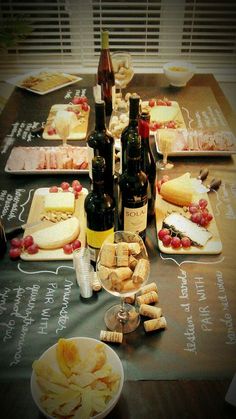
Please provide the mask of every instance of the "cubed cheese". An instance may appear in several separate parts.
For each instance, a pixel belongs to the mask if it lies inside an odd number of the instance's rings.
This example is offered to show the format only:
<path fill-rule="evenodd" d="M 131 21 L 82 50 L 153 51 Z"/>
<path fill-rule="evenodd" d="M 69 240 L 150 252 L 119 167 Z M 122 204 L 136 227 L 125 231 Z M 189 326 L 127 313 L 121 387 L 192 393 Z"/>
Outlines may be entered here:
<path fill-rule="evenodd" d="M 59 211 L 72 213 L 74 212 L 75 202 L 75 198 L 73 193 L 71 192 L 57 192 L 53 193 L 50 193 L 45 196 L 44 207 L 45 211 Z"/>

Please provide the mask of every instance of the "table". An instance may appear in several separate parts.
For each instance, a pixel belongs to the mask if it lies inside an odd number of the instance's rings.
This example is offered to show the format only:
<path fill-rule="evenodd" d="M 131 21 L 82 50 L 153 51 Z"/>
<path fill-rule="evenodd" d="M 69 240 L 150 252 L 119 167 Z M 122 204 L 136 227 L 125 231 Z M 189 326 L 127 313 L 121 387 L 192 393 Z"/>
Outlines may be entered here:
<path fill-rule="evenodd" d="M 149 226 L 147 236 L 147 245 L 151 263 L 150 281 L 158 282 L 160 302 L 168 323 L 168 330 L 146 337 L 141 324 L 135 332 L 125 336 L 125 343 L 115 349 L 121 358 L 124 366 L 126 380 L 122 397 L 108 418 L 145 418 L 154 417 L 163 418 L 192 417 L 232 418 L 235 414 L 235 409 L 224 402 L 225 394 L 235 371 L 236 349 L 235 333 L 236 329 L 235 254 L 234 250 L 235 236 L 235 195 L 236 191 L 235 172 L 235 156 L 223 157 L 173 157 L 175 175 L 189 171 L 196 177 L 200 168 L 209 167 L 209 178 L 218 177 L 222 178 L 222 186 L 217 194 L 212 193 L 210 198 L 223 246 L 222 254 L 215 256 L 188 257 L 176 256 L 174 262 L 158 252 L 154 219 Z M 62 268 L 57 276 L 51 273 L 30 273 L 42 270 L 42 264 L 38 262 L 20 263 L 20 269 L 6 255 L 0 264 L 1 276 L 1 321 L 8 319 L 17 321 L 12 329 L 16 336 L 10 334 L 10 324 L 2 326 L 0 367 L 1 373 L 1 408 L 8 418 L 41 418 L 31 398 L 29 384 L 32 359 L 40 355 L 40 350 L 47 348 L 61 336 L 70 337 L 76 332 L 79 336 L 85 335 L 98 338 L 100 330 L 104 328 L 103 315 L 105 309 L 114 303 L 114 299 L 102 291 L 87 304 L 82 303 L 74 283 L 72 270 Z M 12 224 L 18 216 L 21 208 L 20 204 L 37 188 L 51 186 L 65 180 L 62 175 L 46 176 L 15 176 L 4 173 L 5 164 L 11 145 L 45 145 L 45 140 L 29 138 L 29 130 L 33 123 L 45 121 L 51 105 L 58 103 L 68 103 L 68 87 L 41 97 L 20 89 L 16 88 L 8 101 L 0 119 L 1 152 L 0 163 L 1 167 L 0 192 L 5 191 L 0 197 L 0 207 L 6 227 Z M 212 75 L 195 75 L 184 90 L 169 87 L 163 75 L 138 74 L 133 78 L 128 91 L 137 92 L 144 100 L 155 96 L 178 100 L 181 105 L 192 102 L 189 91 L 197 95 L 199 91 L 212 94 L 232 130 L 236 132 L 235 116 L 217 83 Z M 92 91 L 94 75 L 82 75 L 83 80 L 69 88 L 73 93 L 84 88 L 91 104 L 93 104 Z M 51 315 L 45 334 L 39 316 L 45 306 L 46 290 L 56 298 L 51 307 Z M 28 336 L 20 334 L 23 330 L 20 314 L 30 306 L 33 320 Z M 68 309 L 69 320 L 66 327 L 62 327 L 59 314 L 63 307 Z M 58 261 L 43 263 L 43 270 L 56 271 Z M 188 339 L 190 319 L 195 327 L 192 339 Z M 88 176 L 81 176 L 80 181 L 89 189 Z M 94 113 L 92 105 L 89 128 L 94 125 Z M 33 307 L 29 304 L 33 291 L 37 294 Z M 70 300 L 66 301 L 65 287 L 70 287 Z M 158 158 L 154 142 L 152 141 L 153 154 Z M 30 199 L 25 208 L 25 217 L 30 205 Z M 66 180 L 71 181 L 76 176 L 68 175 Z M 8 208 L 15 203 L 15 211 Z M 16 287 L 20 287 L 16 301 Z M 7 312 L 14 315 L 6 317 Z M 96 324 L 93 318 L 96 312 Z M 7 345 L 3 343 L 4 335 Z"/>

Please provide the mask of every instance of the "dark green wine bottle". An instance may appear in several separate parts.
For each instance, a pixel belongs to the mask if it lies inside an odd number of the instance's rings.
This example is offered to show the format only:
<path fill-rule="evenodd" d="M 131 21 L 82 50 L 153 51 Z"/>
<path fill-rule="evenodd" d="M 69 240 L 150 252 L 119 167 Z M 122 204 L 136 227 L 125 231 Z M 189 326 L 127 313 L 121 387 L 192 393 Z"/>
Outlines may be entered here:
<path fill-rule="evenodd" d="M 105 164 L 105 159 L 101 156 L 97 156 L 92 159 L 92 168 L 93 188 L 91 192 L 86 196 L 84 206 L 87 219 L 86 238 L 88 247 L 90 251 L 90 257 L 91 263 L 95 266 L 99 251 L 103 242 L 107 237 L 109 235 L 114 232 L 114 219 L 115 207 L 114 200 L 110 195 L 105 192 L 105 175 L 106 171 Z"/>

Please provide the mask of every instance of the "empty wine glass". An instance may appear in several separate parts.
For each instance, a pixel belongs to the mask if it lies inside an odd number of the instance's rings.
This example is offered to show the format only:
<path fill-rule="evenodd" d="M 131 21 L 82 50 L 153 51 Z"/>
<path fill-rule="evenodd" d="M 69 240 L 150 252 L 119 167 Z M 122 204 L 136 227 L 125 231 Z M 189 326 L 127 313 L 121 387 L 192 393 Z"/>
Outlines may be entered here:
<path fill-rule="evenodd" d="M 140 321 L 140 317 L 134 306 L 125 302 L 126 298 L 135 295 L 148 280 L 150 269 L 150 265 L 145 245 L 141 237 L 136 233 L 124 231 L 117 231 L 113 233 L 104 241 L 99 253 L 97 263 L 97 274 L 104 289 L 111 294 L 120 298 L 122 302 L 111 307 L 106 311 L 104 319 L 108 329 L 127 333 L 131 332 L 137 328 Z"/>
<path fill-rule="evenodd" d="M 116 87 L 120 90 L 121 98 L 122 96 L 122 89 L 126 88 L 129 83 L 132 79 L 134 74 L 131 56 L 128 52 L 124 51 L 116 51 L 118 52 L 113 52 L 111 55 L 113 67 L 115 77 L 115 81 Z"/>
<path fill-rule="evenodd" d="M 175 166 L 174 165 L 168 158 L 169 153 L 172 151 L 172 146 L 175 136 L 174 131 L 169 129 L 165 129 L 163 130 L 159 130 L 157 136 L 158 134 L 158 143 L 159 151 L 161 152 L 163 156 L 162 160 L 159 160 L 156 164 L 156 168 L 162 170 L 166 170 L 171 169 Z"/>

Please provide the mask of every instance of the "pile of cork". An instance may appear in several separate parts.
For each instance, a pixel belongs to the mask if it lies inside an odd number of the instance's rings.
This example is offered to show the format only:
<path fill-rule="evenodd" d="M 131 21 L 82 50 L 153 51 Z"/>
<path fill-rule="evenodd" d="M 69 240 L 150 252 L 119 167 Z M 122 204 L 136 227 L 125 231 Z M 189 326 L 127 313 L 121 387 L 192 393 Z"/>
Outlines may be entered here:
<path fill-rule="evenodd" d="M 143 322 L 144 329 L 146 333 L 153 332 L 167 327 L 167 323 L 166 319 L 162 314 L 162 308 L 155 305 L 159 302 L 158 291 L 157 284 L 153 282 L 146 285 L 141 288 L 139 295 L 135 299 L 135 296 L 130 296 L 125 298 L 125 302 L 131 304 L 137 303 L 138 307 L 138 313 L 142 316 L 149 319 Z M 100 340 L 107 342 L 122 343 L 123 339 L 123 332 L 101 330 L 100 335 Z"/>

